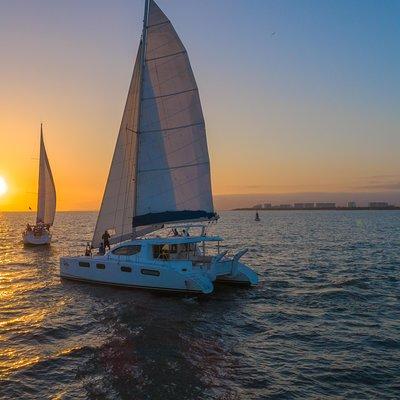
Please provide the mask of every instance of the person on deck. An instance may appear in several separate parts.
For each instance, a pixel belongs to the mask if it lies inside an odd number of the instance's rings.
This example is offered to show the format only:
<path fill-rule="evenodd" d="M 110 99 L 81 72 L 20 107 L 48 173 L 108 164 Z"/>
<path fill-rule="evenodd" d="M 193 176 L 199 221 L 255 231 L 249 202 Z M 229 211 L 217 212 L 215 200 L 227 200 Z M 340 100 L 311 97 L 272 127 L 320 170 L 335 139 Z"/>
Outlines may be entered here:
<path fill-rule="evenodd" d="M 89 242 L 88 241 L 86 247 L 85 252 L 85 256 L 89 257 L 93 255 L 92 254 L 91 246 Z"/>
<path fill-rule="evenodd" d="M 105 248 L 103 242 L 101 242 L 99 248 L 99 255 L 104 255 L 105 253 Z"/>
<path fill-rule="evenodd" d="M 109 240 L 111 236 L 110 235 L 107 230 L 106 230 L 102 236 L 102 237 L 104 244 L 104 249 L 108 249 L 107 248 L 110 250 L 110 245 Z"/>

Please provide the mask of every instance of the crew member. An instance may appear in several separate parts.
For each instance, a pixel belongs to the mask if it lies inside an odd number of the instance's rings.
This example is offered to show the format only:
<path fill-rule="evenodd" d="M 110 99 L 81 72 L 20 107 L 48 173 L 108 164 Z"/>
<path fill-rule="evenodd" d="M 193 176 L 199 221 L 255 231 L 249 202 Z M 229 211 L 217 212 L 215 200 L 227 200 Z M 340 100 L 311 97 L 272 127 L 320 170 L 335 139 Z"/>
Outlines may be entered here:
<path fill-rule="evenodd" d="M 102 236 L 102 237 L 104 244 L 104 249 L 108 249 L 107 248 L 110 250 L 110 245 L 109 240 L 111 236 L 110 235 L 107 230 L 106 230 Z"/>

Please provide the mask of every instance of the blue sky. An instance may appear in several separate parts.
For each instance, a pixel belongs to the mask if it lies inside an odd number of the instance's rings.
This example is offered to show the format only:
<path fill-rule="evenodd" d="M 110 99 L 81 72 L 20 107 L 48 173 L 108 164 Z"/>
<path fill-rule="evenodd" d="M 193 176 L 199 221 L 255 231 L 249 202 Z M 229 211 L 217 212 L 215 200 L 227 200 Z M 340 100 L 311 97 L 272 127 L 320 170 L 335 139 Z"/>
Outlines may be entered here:
<path fill-rule="evenodd" d="M 170 18 L 188 50 L 199 87 L 206 119 L 212 167 L 214 194 L 323 192 L 357 192 L 400 189 L 399 133 L 400 119 L 400 1 L 373 0 L 230 0 L 159 0 L 158 4 Z M 49 134 L 46 141 L 56 157 L 60 177 L 68 184 L 68 168 L 72 168 L 70 160 L 81 160 L 85 167 L 80 175 L 78 166 L 73 171 L 88 188 L 86 207 L 95 208 L 101 196 L 116 137 L 140 35 L 144 0 L 11 0 L 0 0 L 0 50 L 3 58 L 0 67 L 0 135 L 16 135 L 24 143 L 16 157 L 27 158 L 36 142 L 30 139 L 41 119 L 46 122 Z M 0 173 L 13 176 L 9 149 L 2 147 Z M 65 208 L 79 207 L 68 200 Z M 90 183 L 85 182 L 84 176 L 91 176 Z"/>

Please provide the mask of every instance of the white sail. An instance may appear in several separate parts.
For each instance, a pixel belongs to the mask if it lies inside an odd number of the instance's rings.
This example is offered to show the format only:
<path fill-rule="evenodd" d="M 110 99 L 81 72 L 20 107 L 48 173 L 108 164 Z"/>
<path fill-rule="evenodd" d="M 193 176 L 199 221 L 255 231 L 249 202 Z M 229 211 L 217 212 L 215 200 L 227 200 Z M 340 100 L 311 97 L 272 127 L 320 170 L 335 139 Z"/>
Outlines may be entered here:
<path fill-rule="evenodd" d="M 210 219 L 214 217 L 210 177 L 210 170 L 204 120 L 197 87 L 186 51 L 170 22 L 153 0 L 147 0 L 142 39 L 137 56 L 131 83 L 108 179 L 92 242 L 92 247 L 98 247 L 105 229 L 112 232 L 111 243 L 117 243 L 159 228 L 163 223 L 185 220 L 199 220 Z"/>
<path fill-rule="evenodd" d="M 213 206 L 210 177 L 210 169 L 204 120 L 198 90 L 186 50 L 170 22 L 154 1 L 150 0 L 149 5 L 146 37 L 144 68 L 139 135 L 137 185 L 137 202 L 134 223 L 138 225 L 191 219 L 207 219 L 213 215 Z"/>
<path fill-rule="evenodd" d="M 136 144 L 138 124 L 140 82 L 140 74 L 141 64 L 140 59 L 142 50 L 140 44 L 127 99 L 117 141 L 102 202 L 92 242 L 92 246 L 98 248 L 102 239 L 103 234 L 107 229 L 112 235 L 112 242 L 118 242 L 129 239 L 132 233 L 132 225 L 133 211 L 135 207 Z"/>
<path fill-rule="evenodd" d="M 36 221 L 37 223 L 41 222 L 47 224 L 52 225 L 54 221 L 56 206 L 56 194 L 54 182 L 51 170 L 44 143 L 42 125 L 41 125 L 40 148 L 39 175 L 38 205 L 37 210 L 37 216 Z"/>

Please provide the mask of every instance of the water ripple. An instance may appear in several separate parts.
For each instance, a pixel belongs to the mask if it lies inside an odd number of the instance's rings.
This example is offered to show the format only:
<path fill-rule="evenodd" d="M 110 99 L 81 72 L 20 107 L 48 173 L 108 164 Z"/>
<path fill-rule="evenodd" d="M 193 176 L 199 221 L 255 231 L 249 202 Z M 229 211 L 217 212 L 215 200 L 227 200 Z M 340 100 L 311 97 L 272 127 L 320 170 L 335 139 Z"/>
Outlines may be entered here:
<path fill-rule="evenodd" d="M 400 291 L 398 268 L 400 264 L 400 214 L 396 212 L 269 212 L 261 213 L 261 222 L 255 225 L 252 212 L 226 212 L 214 230 L 226 238 L 224 247 L 232 253 L 243 247 L 250 248 L 244 259 L 257 270 L 262 281 L 257 289 L 219 287 L 211 297 L 175 297 L 61 281 L 58 277 L 58 258 L 64 254 L 77 254 L 90 237 L 96 217 L 96 213 L 58 213 L 54 230 L 54 243 L 47 249 L 24 248 L 19 233 L 34 215 L 27 213 L 0 213 L 0 398 L 51 399 L 298 399 L 378 398 L 393 399 L 398 397 L 400 365 Z"/>

